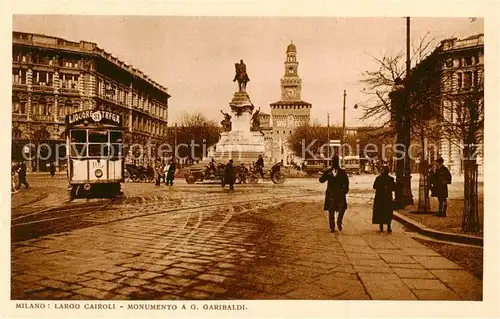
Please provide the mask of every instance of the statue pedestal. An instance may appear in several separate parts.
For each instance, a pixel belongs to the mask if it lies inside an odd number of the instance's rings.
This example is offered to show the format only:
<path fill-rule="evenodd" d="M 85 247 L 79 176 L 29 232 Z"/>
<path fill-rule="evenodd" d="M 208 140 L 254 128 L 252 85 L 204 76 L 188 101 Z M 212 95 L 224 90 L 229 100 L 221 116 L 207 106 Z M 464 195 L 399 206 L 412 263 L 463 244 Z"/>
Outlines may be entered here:
<path fill-rule="evenodd" d="M 230 103 L 232 117 L 231 120 L 231 131 L 221 133 L 221 137 L 215 148 L 214 157 L 216 161 L 227 160 L 232 159 L 236 162 L 242 162 L 246 164 L 250 164 L 256 161 L 259 155 L 263 155 L 265 151 L 265 143 L 263 134 L 259 132 L 251 131 L 252 112 L 254 108 L 249 96 L 246 92 L 235 92 Z"/>

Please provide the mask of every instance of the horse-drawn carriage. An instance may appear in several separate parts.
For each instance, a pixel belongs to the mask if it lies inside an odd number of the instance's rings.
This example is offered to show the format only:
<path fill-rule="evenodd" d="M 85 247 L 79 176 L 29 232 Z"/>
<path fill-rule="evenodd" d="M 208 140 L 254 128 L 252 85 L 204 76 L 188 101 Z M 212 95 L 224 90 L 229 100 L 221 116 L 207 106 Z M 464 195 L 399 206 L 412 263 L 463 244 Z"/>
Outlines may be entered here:
<path fill-rule="evenodd" d="M 270 180 L 275 184 L 280 184 L 284 183 L 286 179 L 281 169 L 281 163 L 276 164 L 270 168 L 263 168 L 262 175 L 256 166 L 252 166 L 248 167 L 243 164 L 239 164 L 235 163 L 233 166 L 236 176 L 236 183 L 242 183 L 257 184 L 260 177 L 264 180 Z M 224 179 L 226 164 L 218 164 L 213 166 L 198 167 L 190 168 L 185 171 L 185 179 L 188 184 L 193 184 L 197 182 L 203 182 L 208 181 L 220 183 L 224 183 Z"/>

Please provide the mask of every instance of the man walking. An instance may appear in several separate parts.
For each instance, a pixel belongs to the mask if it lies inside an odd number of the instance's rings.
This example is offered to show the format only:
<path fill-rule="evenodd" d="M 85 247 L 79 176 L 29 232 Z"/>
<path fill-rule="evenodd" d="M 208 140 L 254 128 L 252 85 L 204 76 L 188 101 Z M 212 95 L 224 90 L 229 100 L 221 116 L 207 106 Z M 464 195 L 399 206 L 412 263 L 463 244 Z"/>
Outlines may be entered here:
<path fill-rule="evenodd" d="M 328 182 L 325 197 L 324 208 L 329 214 L 329 220 L 330 232 L 335 232 L 335 212 L 338 212 L 337 223 L 339 231 L 342 231 L 342 224 L 343 218 L 347 205 L 346 195 L 349 190 L 349 180 L 346 173 L 339 165 L 339 158 L 336 154 L 332 160 L 332 167 L 326 170 L 319 179 L 320 183 Z"/>
<path fill-rule="evenodd" d="M 226 165 L 224 173 L 224 177 L 223 188 L 225 184 L 229 184 L 229 189 L 230 191 L 234 191 L 234 185 L 236 178 L 236 174 L 235 170 L 233 166 L 233 161 L 234 160 L 230 159 L 228 164 Z"/>
<path fill-rule="evenodd" d="M 172 158 L 169 163 L 168 168 L 166 171 L 165 177 L 166 179 L 166 185 L 173 186 L 173 182 L 175 177 L 176 163 L 175 159 L 173 158 Z"/>
<path fill-rule="evenodd" d="M 56 168 L 55 167 L 54 162 L 51 162 L 50 165 L 50 176 L 53 177 L 54 177 Z"/>
<path fill-rule="evenodd" d="M 27 188 L 29 188 L 29 185 L 27 181 L 26 176 L 27 170 L 25 162 L 21 162 L 19 165 L 19 172 L 18 170 L 19 182 L 18 189 L 22 188 L 21 187 L 21 185 L 23 185 Z"/>
<path fill-rule="evenodd" d="M 264 169 L 264 161 L 262 155 L 259 155 L 255 165 L 256 167 L 256 172 L 260 174 L 261 175 L 261 179 L 262 178 L 266 177 L 264 175 L 263 167 Z"/>
<path fill-rule="evenodd" d="M 438 212 L 435 216 L 442 217 L 446 217 L 447 206 L 448 190 L 448 184 L 451 184 L 452 178 L 450 171 L 443 165 L 444 161 L 441 157 L 436 160 L 437 165 L 435 171 L 431 172 L 430 176 L 429 181 L 431 185 L 431 190 L 432 196 L 437 197 L 439 204 L 439 208 Z"/>

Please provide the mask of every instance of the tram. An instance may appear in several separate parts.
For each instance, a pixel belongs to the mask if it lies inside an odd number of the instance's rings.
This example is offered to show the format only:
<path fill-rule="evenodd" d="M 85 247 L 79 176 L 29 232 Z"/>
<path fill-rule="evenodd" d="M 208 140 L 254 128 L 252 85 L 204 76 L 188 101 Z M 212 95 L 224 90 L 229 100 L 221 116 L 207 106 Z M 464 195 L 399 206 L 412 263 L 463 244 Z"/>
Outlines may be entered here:
<path fill-rule="evenodd" d="M 84 195 L 88 197 L 117 196 L 120 192 L 120 183 L 124 183 L 124 158 L 123 154 L 124 138 L 124 132 L 123 119 L 121 115 L 105 110 L 84 110 L 66 116 L 66 140 L 68 152 L 68 181 L 71 186 L 70 195 L 72 199 Z"/>

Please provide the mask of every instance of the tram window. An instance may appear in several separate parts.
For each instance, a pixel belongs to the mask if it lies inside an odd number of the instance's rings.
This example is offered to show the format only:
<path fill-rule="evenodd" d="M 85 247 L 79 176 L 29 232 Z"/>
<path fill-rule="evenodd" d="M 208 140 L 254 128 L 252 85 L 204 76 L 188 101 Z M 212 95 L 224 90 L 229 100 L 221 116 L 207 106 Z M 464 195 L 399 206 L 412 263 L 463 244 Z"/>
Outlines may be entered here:
<path fill-rule="evenodd" d="M 87 141 L 87 135 L 86 130 L 71 130 L 71 142 L 74 143 L 86 143 Z"/>
<path fill-rule="evenodd" d="M 89 157 L 107 157 L 108 155 L 108 145 L 106 144 L 89 144 L 88 153 Z"/>
<path fill-rule="evenodd" d="M 108 131 L 93 131 L 89 130 L 89 143 L 107 143 L 108 141 Z"/>
<path fill-rule="evenodd" d="M 76 158 L 83 157 L 87 156 L 86 151 L 87 153 L 87 145 L 85 144 L 72 144 L 70 145 L 71 151 L 71 156 Z"/>
<path fill-rule="evenodd" d="M 122 143 L 123 141 L 123 132 L 121 131 L 110 131 L 110 143 Z"/>
<path fill-rule="evenodd" d="M 121 144 L 111 144 L 111 148 L 110 151 L 109 156 L 113 158 L 121 158 L 123 155 L 123 145 Z"/>

